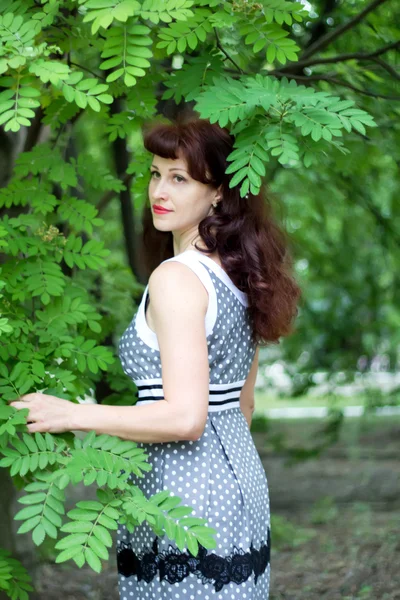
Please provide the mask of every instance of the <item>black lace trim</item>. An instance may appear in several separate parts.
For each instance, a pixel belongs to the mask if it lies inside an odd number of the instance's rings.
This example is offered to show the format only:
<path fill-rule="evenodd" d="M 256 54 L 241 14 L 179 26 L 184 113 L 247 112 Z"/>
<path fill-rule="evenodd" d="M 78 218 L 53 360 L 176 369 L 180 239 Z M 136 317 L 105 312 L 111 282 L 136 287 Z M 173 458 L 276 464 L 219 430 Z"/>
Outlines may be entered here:
<path fill-rule="evenodd" d="M 234 551 L 228 556 L 222 556 L 212 553 L 207 553 L 207 549 L 199 543 L 199 552 L 195 558 L 190 552 L 183 552 L 169 544 L 168 551 L 158 552 L 158 536 L 154 539 L 151 549 L 147 548 L 138 555 L 132 549 L 130 542 L 122 542 L 117 550 L 117 560 L 118 572 L 125 577 L 137 576 L 139 581 L 144 580 L 150 583 L 158 573 L 160 581 L 164 579 L 170 583 L 180 582 L 192 573 L 196 574 L 204 583 L 212 583 L 218 593 L 223 586 L 231 582 L 240 584 L 246 581 L 254 572 L 254 583 L 257 584 L 258 577 L 265 571 L 270 561 L 271 535 L 268 527 L 267 542 L 262 544 L 258 550 L 251 545 L 248 552 L 234 546 Z"/>

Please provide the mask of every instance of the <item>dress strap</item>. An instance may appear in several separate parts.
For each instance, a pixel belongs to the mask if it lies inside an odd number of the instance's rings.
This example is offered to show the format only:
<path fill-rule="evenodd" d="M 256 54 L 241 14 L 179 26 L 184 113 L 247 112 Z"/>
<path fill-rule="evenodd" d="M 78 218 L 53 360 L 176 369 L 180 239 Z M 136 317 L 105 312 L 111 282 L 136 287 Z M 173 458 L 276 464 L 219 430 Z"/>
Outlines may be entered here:
<path fill-rule="evenodd" d="M 185 254 L 181 254 L 167 259 L 164 262 L 175 260 L 187 265 L 199 278 L 208 292 L 209 299 L 208 306 L 205 318 L 205 328 L 207 338 L 212 333 L 217 319 L 217 310 L 218 310 L 216 290 L 211 277 L 206 267 L 198 260 L 196 255 L 192 256 L 192 253 Z M 135 318 L 135 325 L 138 335 L 142 341 L 155 350 L 160 350 L 156 333 L 148 327 L 145 314 L 149 296 L 148 292 L 149 286 L 147 283 Z"/>

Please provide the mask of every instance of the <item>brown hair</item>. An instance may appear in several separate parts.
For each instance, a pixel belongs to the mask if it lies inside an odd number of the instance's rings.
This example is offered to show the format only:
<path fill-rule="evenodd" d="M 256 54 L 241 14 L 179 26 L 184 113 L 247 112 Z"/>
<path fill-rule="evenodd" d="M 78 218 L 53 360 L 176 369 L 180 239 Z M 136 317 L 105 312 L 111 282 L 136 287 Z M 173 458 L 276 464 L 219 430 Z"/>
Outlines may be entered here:
<path fill-rule="evenodd" d="M 150 153 L 165 158 L 177 159 L 179 154 L 186 159 L 190 175 L 195 180 L 218 187 L 222 184 L 222 195 L 213 215 L 205 217 L 199 224 L 199 235 L 210 253 L 217 252 L 223 267 L 235 285 L 248 296 L 249 304 L 248 310 L 252 325 L 254 342 L 260 345 L 277 342 L 279 338 L 292 332 L 293 320 L 297 313 L 297 301 L 301 292 L 291 274 L 292 261 L 288 251 L 287 236 L 274 220 L 264 185 L 257 195 L 249 194 L 248 198 L 240 198 L 239 185 L 229 189 L 229 182 L 233 175 L 224 174 L 228 164 L 226 158 L 233 150 L 234 139 L 227 129 L 203 119 L 192 118 L 185 122 L 147 124 L 143 129 L 144 146 Z M 159 231 L 154 227 L 150 205 L 146 202 L 143 214 L 143 258 L 149 275 L 163 260 L 173 256 L 173 233 Z"/>

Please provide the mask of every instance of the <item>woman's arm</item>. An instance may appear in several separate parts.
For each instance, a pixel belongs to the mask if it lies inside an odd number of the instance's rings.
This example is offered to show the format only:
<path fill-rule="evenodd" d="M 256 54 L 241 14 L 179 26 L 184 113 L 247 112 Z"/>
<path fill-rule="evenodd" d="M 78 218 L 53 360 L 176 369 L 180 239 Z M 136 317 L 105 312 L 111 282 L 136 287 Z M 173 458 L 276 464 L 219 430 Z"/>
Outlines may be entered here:
<path fill-rule="evenodd" d="M 149 292 L 151 299 L 151 314 L 160 349 L 163 387 L 165 398 L 150 404 L 134 406 L 74 405 L 74 410 L 71 429 L 87 431 L 94 430 L 98 433 L 104 433 L 139 442 L 163 442 L 189 439 L 194 440 L 200 437 L 204 429 L 207 417 L 209 397 L 209 373 L 208 350 L 205 329 L 205 316 L 208 304 L 208 293 L 196 274 L 181 263 L 173 261 L 160 265 L 152 274 L 149 280 Z"/>
<path fill-rule="evenodd" d="M 124 406 L 92 405 L 88 404 L 74 405 L 74 410 L 71 421 L 71 430 L 89 431 L 94 430 L 98 435 L 103 433 L 138 442 L 151 443 L 198 439 L 196 430 L 182 411 L 178 411 L 165 400 L 159 400 L 148 405 Z"/>

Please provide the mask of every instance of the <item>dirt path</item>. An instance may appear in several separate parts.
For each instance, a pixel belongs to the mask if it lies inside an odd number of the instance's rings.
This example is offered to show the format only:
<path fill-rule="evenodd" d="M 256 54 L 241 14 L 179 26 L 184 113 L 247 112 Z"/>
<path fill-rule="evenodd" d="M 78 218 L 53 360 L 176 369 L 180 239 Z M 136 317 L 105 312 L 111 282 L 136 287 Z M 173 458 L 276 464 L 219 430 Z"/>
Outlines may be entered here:
<path fill-rule="evenodd" d="M 313 527 L 315 534 L 309 541 L 296 547 L 284 547 L 273 553 L 270 600 L 400 600 L 400 521 L 398 511 L 393 513 L 373 511 L 366 505 L 356 504 L 351 508 L 341 508 L 336 518 L 324 524 L 312 525 L 309 518 L 303 515 L 290 516 L 291 520 L 296 527 Z"/>

